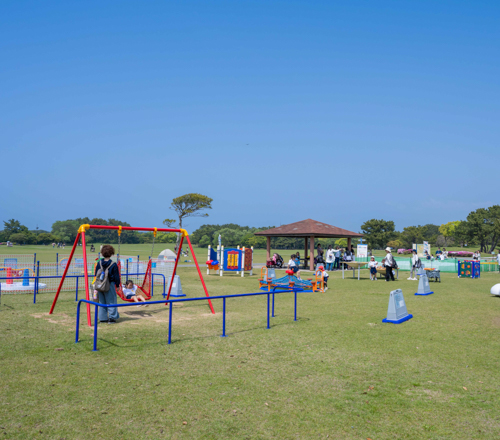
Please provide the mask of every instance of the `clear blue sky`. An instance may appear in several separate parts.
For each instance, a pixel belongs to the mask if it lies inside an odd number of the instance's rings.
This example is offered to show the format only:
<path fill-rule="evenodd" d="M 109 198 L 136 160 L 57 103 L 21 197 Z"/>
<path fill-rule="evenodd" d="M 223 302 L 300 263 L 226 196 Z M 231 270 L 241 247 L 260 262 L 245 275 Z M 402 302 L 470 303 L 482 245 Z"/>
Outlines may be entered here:
<path fill-rule="evenodd" d="M 471 210 L 498 203 L 500 116 L 500 1 L 233 1 L 46 1 L 1 1 L 0 6 L 0 158 L 1 168 L 0 221 L 15 218 L 28 226 L 49 229 L 53 221 L 84 216 L 121 219 L 137 226 L 159 226 L 164 218 L 174 217 L 168 207 L 173 197 L 197 191 L 215 199 L 208 219 L 189 219 L 186 227 L 192 231 L 202 223 L 236 223 L 253 226 L 282 224 L 312 218 L 356 231 L 366 219 L 379 218 L 396 221 L 396 227 L 464 219 Z"/>

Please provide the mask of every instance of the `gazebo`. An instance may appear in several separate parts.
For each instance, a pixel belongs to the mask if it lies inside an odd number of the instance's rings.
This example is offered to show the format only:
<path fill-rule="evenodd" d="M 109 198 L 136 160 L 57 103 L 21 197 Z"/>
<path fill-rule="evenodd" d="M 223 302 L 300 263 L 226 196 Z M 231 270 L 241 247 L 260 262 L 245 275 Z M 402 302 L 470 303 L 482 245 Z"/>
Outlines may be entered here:
<path fill-rule="evenodd" d="M 362 234 L 357 233 L 310 219 L 280 226 L 276 228 L 266 230 L 255 233 L 254 235 L 267 237 L 267 259 L 271 258 L 271 237 L 289 237 L 304 238 L 304 245 L 305 253 L 304 260 L 307 261 L 308 257 L 308 250 L 307 241 L 310 240 L 309 246 L 311 256 L 309 266 L 312 272 L 314 269 L 314 251 L 315 247 L 314 242 L 314 238 L 347 238 L 348 244 L 350 250 L 352 238 L 363 238 Z"/>

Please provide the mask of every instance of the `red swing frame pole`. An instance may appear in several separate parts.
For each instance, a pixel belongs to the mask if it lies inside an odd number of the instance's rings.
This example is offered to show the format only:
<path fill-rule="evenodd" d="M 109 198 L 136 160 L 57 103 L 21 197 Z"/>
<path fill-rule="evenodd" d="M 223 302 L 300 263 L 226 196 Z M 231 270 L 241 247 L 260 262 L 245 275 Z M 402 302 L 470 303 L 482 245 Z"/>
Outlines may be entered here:
<path fill-rule="evenodd" d="M 206 295 L 208 298 L 209 296 L 203 277 L 200 269 L 194 252 L 188 235 L 186 232 L 186 239 L 192 254 L 198 273 Z M 212 303 L 210 299 L 208 299 L 208 300 L 212 314 L 215 314 Z"/>
<path fill-rule="evenodd" d="M 145 228 L 135 227 L 119 226 L 97 225 L 85 225 L 87 229 L 104 229 L 119 230 L 117 229 L 126 230 L 131 230 L 147 232 L 155 232 L 153 231 L 162 232 L 172 232 L 183 233 L 187 234 L 186 230 L 181 229 L 165 228 Z"/>
<path fill-rule="evenodd" d="M 77 245 L 81 234 L 79 230 L 78 232 L 74 242 L 69 258 L 64 271 L 63 275 L 59 284 L 58 289 L 54 298 L 49 314 L 52 314 L 56 304 L 66 276 L 68 270 L 74 254 Z"/>

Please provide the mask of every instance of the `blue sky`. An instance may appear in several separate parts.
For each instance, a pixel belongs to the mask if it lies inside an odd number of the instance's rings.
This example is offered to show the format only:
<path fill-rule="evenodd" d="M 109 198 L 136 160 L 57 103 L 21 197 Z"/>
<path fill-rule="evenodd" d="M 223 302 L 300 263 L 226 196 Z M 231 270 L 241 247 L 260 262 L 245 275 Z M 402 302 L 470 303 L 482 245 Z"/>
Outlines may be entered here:
<path fill-rule="evenodd" d="M 160 1 L 30 2 L 18 0 L 0 2 L 0 159 L 3 184 L 0 193 L 0 221 L 15 218 L 30 227 L 49 229 L 53 221 L 86 216 L 121 219 L 137 226 L 159 226 L 164 218 L 174 217 L 168 207 L 173 197 L 195 191 L 214 198 L 210 218 L 187 220 L 188 231 L 204 223 L 236 223 L 254 226 L 283 224 L 310 218 L 357 231 L 365 220 L 377 217 L 395 221 L 397 227 L 464 219 L 471 210 L 498 203 L 498 152 L 500 104 L 500 2 L 442 1 Z"/>

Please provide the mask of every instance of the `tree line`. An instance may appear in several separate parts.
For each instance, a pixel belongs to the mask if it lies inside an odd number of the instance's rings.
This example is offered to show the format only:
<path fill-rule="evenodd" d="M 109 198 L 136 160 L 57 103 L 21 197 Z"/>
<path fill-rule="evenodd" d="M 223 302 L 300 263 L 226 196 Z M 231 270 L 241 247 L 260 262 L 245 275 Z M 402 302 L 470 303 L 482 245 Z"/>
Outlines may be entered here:
<path fill-rule="evenodd" d="M 4 222 L 4 228 L 0 233 L 0 242 L 10 241 L 16 244 L 40 244 L 63 243 L 70 244 L 74 242 L 80 225 L 87 224 L 117 226 L 132 226 L 128 223 L 114 219 L 91 218 L 86 217 L 54 222 L 50 231 L 40 230 L 30 230 L 17 220 L 13 219 Z M 118 235 L 116 230 L 89 229 L 86 233 L 86 239 L 87 243 L 118 243 Z M 153 232 L 126 231 L 122 231 L 121 238 L 121 243 L 152 243 L 153 239 Z M 155 241 L 159 243 L 171 243 L 175 242 L 177 237 L 175 233 L 170 233 L 158 232 Z"/>
<path fill-rule="evenodd" d="M 488 208 L 481 208 L 471 212 L 464 221 L 454 221 L 439 225 L 431 224 L 404 227 L 403 231 L 396 231 L 394 221 L 379 219 L 368 220 L 361 225 L 361 230 L 367 243 L 371 249 L 380 249 L 389 246 L 396 248 L 411 248 L 413 243 L 421 243 L 426 240 L 434 246 L 476 246 L 483 252 L 493 252 L 500 241 L 500 205 L 494 205 Z M 49 244 L 53 242 L 71 243 L 75 240 L 79 225 L 84 224 L 123 226 L 130 226 L 129 223 L 114 219 L 91 218 L 80 218 L 54 222 L 50 231 L 38 230 L 30 230 L 14 218 L 4 222 L 4 229 L 0 231 L 0 242 L 12 241 L 17 244 Z M 232 223 L 220 225 L 216 224 L 204 224 L 190 235 L 192 243 L 201 247 L 218 246 L 218 235 L 222 235 L 222 244 L 227 247 L 241 246 L 259 248 L 266 248 L 266 237 L 254 236 L 256 232 L 272 228 L 275 226 L 258 227 L 242 226 Z M 99 230 L 91 229 L 86 234 L 88 243 L 116 243 L 118 240 L 117 231 Z M 203 196 L 195 194 L 187 194 L 183 200 L 182 211 L 179 215 L 179 224 L 184 217 L 198 215 L 192 201 L 202 197 L 199 209 L 207 208 L 207 203 Z M 272 249 L 302 249 L 304 245 L 304 238 L 282 237 L 272 237 L 271 242 Z M 122 243 L 151 243 L 153 239 L 153 232 L 123 231 L 121 238 Z M 323 247 L 330 245 L 346 247 L 347 239 L 317 239 L 314 243 L 321 243 Z M 159 232 L 156 239 L 157 243 L 174 243 L 178 238 L 177 234 Z M 168 227 L 173 227 L 174 220 L 166 219 L 163 223 Z M 353 246 L 357 244 L 359 240 L 353 240 Z M 192 205 L 185 205 L 187 200 Z"/>
<path fill-rule="evenodd" d="M 497 246 L 500 239 L 500 205 L 494 205 L 488 208 L 481 208 L 469 213 L 465 221 L 454 221 L 439 225 L 431 224 L 405 227 L 401 232 L 396 231 L 393 221 L 373 219 L 367 221 L 360 227 L 370 248 L 379 249 L 388 246 L 399 248 L 411 249 L 413 243 L 421 243 L 426 240 L 434 246 L 477 246 L 481 252 L 493 252 Z"/>

